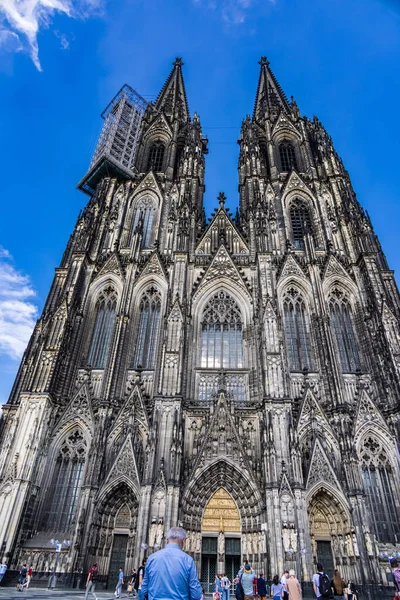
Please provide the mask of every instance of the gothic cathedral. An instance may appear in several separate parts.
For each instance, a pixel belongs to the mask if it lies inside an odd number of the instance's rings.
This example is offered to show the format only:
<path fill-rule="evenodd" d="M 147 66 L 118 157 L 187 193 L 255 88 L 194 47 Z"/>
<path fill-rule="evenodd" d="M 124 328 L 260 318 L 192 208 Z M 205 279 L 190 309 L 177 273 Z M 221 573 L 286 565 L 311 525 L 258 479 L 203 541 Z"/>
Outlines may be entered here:
<path fill-rule="evenodd" d="M 14 568 L 28 560 L 39 574 L 53 570 L 55 553 L 49 539 L 64 541 L 57 566 L 61 577 L 76 577 L 96 561 L 106 585 L 122 567 L 129 570 L 163 545 L 168 528 L 181 523 L 188 532 L 186 551 L 194 557 L 203 586 L 214 581 L 215 572 L 234 573 L 245 558 L 269 577 L 293 567 L 303 581 L 310 581 L 318 558 L 330 574 L 336 565 L 345 577 L 360 583 L 387 583 L 387 557 L 400 551 L 400 465 L 397 439 L 400 433 L 400 296 L 369 217 L 357 200 L 348 174 L 320 120 L 302 117 L 294 98 L 289 102 L 263 56 L 253 115 L 243 121 L 239 142 L 239 208 L 235 216 L 228 211 L 222 191 L 212 218 L 206 222 L 203 205 L 206 144 L 198 115 L 189 113 L 182 72 L 182 61 L 178 58 L 155 103 L 133 102 L 127 85 L 110 105 L 95 160 L 80 187 L 91 197 L 78 219 L 21 364 L 8 404 L 4 407 L 0 436 L 0 555 Z"/>

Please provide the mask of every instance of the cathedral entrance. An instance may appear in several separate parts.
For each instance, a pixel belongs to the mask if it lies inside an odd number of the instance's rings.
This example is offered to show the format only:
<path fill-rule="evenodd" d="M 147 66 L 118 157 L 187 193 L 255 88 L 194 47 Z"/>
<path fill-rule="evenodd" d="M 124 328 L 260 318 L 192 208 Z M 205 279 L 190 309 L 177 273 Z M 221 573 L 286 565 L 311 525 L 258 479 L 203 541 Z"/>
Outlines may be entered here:
<path fill-rule="evenodd" d="M 231 581 L 240 567 L 241 551 L 241 523 L 239 511 L 231 495 L 221 487 L 210 499 L 204 511 L 202 522 L 201 581 L 206 592 L 213 592 L 216 574 L 226 573 Z"/>
<path fill-rule="evenodd" d="M 114 539 L 110 561 L 110 565 L 107 585 L 108 589 L 112 589 L 116 586 L 118 579 L 119 574 L 119 570 L 121 567 L 125 570 L 125 564 L 128 541 L 128 535 L 116 534 L 118 535 L 114 535 Z"/>
<path fill-rule="evenodd" d="M 348 515 L 345 507 L 329 490 L 321 489 L 311 498 L 308 509 L 313 559 L 314 563 L 320 562 L 329 576 L 333 576 L 334 567 L 340 566 L 343 577 L 353 577 L 353 573 L 349 569 L 357 552 L 358 552 L 355 537 L 351 531 Z"/>

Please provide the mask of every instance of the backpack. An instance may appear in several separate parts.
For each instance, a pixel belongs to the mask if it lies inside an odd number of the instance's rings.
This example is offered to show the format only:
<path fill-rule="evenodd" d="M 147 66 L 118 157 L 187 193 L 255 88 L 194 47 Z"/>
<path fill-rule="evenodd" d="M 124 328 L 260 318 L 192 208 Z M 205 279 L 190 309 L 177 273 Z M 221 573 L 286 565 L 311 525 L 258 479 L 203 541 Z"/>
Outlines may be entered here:
<path fill-rule="evenodd" d="M 98 574 L 98 569 L 96 568 L 92 568 L 91 579 L 92 582 L 95 583 L 96 583 Z"/>
<path fill-rule="evenodd" d="M 239 580 L 235 587 L 235 596 L 237 600 L 244 600 L 244 591 L 242 583 L 241 577 L 240 575 Z"/>
<path fill-rule="evenodd" d="M 321 595 L 321 597 L 325 598 L 329 598 L 332 596 L 330 579 L 329 578 L 327 574 L 324 573 L 319 575 L 319 591 Z"/>

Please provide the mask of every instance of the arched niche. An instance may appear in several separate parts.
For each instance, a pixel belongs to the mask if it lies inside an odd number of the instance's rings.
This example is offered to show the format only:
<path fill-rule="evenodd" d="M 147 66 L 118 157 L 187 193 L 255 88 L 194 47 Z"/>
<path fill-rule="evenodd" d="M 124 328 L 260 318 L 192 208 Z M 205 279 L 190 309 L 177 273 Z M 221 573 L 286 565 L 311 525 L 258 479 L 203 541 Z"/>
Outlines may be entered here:
<path fill-rule="evenodd" d="M 213 532 L 236 533 L 241 533 L 241 520 L 239 511 L 231 495 L 221 487 L 210 499 L 205 508 L 202 521 L 202 532 Z"/>

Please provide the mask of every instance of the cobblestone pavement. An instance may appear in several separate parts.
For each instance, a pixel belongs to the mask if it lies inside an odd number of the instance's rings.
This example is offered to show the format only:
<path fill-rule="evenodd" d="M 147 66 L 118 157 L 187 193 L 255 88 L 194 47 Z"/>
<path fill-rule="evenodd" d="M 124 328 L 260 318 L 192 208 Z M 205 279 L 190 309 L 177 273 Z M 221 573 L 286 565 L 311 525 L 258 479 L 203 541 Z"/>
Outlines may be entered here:
<path fill-rule="evenodd" d="M 84 599 L 84 590 L 58 590 L 36 589 L 32 588 L 18 593 L 14 587 L 0 587 L 0 600 L 19 598 L 27 600 L 80 600 Z M 101 591 L 94 594 L 89 594 L 89 600 L 115 600 L 115 597 L 112 591 L 105 592 Z M 120 598 L 129 598 L 125 591 Z"/>

